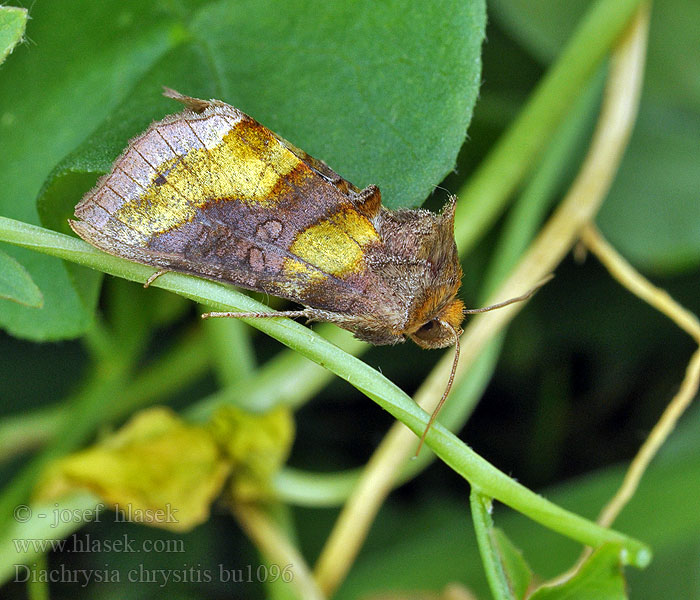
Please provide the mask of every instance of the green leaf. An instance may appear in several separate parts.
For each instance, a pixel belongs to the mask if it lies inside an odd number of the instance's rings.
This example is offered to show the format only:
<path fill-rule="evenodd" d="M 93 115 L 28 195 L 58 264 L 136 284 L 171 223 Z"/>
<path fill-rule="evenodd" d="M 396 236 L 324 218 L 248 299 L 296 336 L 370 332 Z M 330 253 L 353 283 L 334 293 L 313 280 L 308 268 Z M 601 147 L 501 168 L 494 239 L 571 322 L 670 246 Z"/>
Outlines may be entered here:
<path fill-rule="evenodd" d="M 542 587 L 530 596 L 530 600 L 623 600 L 628 597 L 626 593 L 620 558 L 621 547 L 613 544 L 607 544 L 598 549 L 581 567 L 574 577 L 562 584 L 552 587 Z"/>
<path fill-rule="evenodd" d="M 441 0 L 421 7 L 400 1 L 339 3 L 299 0 L 282 3 L 255 0 L 167 3 L 72 0 L 36 4 L 30 34 L 37 47 L 8 64 L 0 107 L 4 159 L 0 163 L 0 214 L 31 223 L 39 222 L 32 202 L 40 191 L 39 208 L 43 223 L 62 231 L 74 205 L 132 138 L 152 121 L 182 108 L 159 95 L 164 84 L 188 94 L 220 98 L 241 108 L 306 151 L 327 161 L 341 174 L 358 185 L 379 184 L 387 206 L 418 206 L 455 164 L 478 91 L 480 79 L 480 52 L 486 14 L 483 0 Z M 17 335 L 39 339 L 78 336 L 89 324 L 96 299 L 98 279 L 85 280 L 85 273 L 38 256 L 32 256 L 14 250 L 45 293 L 46 309 L 41 318 L 1 308 L 0 323 Z M 75 280 L 80 280 L 81 289 L 72 288 Z"/>
<path fill-rule="evenodd" d="M 28 12 L 25 8 L 11 7 L 4 7 L 0 6 L 0 64 L 2 64 L 18 43 L 22 40 L 26 26 L 28 16 Z"/>
<path fill-rule="evenodd" d="M 700 205 L 697 191 L 700 187 L 700 172 L 697 168 L 697 144 L 700 134 L 700 48 L 696 34 L 700 29 L 700 10 L 695 0 L 670 0 L 654 4 L 652 10 L 644 92 L 637 125 L 617 178 L 598 217 L 599 226 L 612 243 L 639 268 L 660 273 L 674 273 L 691 270 L 700 264 Z M 493 0 L 494 14 L 501 24 L 540 60 L 551 61 L 561 48 L 590 3 L 586 0 L 554 4 L 549 0 Z"/>
<path fill-rule="evenodd" d="M 0 250 L 0 298 L 7 299 L 32 308 L 40 308 L 43 303 L 43 297 L 41 292 L 22 265 L 4 252 Z"/>
<path fill-rule="evenodd" d="M 516 598 L 524 598 L 533 576 L 532 572 L 521 552 L 507 536 L 503 530 L 495 527 L 492 531 L 492 537 L 494 546 L 497 550 L 502 562 L 504 570 L 508 577 L 513 593 Z"/>
<path fill-rule="evenodd" d="M 521 553 L 508 538 L 504 532 L 494 527 L 491 515 L 493 508 L 491 499 L 482 495 L 473 487 L 470 499 L 472 515 L 481 557 L 484 564 L 486 574 L 493 596 L 498 600 L 512 600 L 524 598 L 532 577 L 532 573 Z"/>

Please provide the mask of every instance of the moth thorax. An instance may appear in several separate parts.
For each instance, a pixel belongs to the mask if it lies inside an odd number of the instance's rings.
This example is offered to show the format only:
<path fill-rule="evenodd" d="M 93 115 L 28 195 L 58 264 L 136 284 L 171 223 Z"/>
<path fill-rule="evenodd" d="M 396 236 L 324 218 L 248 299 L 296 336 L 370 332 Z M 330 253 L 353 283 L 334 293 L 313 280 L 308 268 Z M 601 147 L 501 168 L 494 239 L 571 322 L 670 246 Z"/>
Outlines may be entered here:
<path fill-rule="evenodd" d="M 418 345 L 423 348 L 429 349 L 444 348 L 455 344 L 455 335 L 461 334 L 461 327 L 464 317 L 464 305 L 462 301 L 458 299 L 454 299 L 451 303 L 444 307 L 440 312 L 436 314 L 410 335 L 411 339 Z"/>

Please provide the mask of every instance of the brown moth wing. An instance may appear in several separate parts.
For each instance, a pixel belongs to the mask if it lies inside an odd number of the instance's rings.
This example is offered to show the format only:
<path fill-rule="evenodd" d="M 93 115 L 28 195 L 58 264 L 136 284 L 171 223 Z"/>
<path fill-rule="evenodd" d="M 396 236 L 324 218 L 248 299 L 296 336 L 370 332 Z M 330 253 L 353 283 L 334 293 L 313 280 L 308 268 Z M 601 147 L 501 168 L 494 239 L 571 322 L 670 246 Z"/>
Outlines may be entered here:
<path fill-rule="evenodd" d="M 108 173 L 75 209 L 79 221 L 70 221 L 75 232 L 87 241 L 112 254 L 161 268 L 193 274 L 280 296 L 320 310 L 317 316 L 349 312 L 359 316 L 376 310 L 377 294 L 386 286 L 368 271 L 366 257 L 373 253 L 381 253 L 381 240 L 371 220 L 380 211 L 379 191 L 374 187 L 358 192 L 324 164 L 295 148 L 234 107 L 219 101 L 198 101 L 197 110 L 188 109 L 151 125 L 146 132 L 133 140 Z"/>
<path fill-rule="evenodd" d="M 339 175 L 323 161 L 315 158 L 278 135 L 273 133 L 277 139 L 303 162 L 339 190 L 344 195 L 350 197 L 358 210 L 369 219 L 373 219 L 378 215 L 381 204 L 381 196 L 379 188 L 375 185 L 371 185 L 366 188 L 361 189 Z"/>
<path fill-rule="evenodd" d="M 361 191 L 355 185 L 343 178 L 329 167 L 324 161 L 314 158 L 303 150 L 297 147 L 287 140 L 278 135 L 273 133 L 280 142 L 304 163 L 326 179 L 339 189 L 343 194 L 347 195 L 349 191 L 357 193 Z"/>

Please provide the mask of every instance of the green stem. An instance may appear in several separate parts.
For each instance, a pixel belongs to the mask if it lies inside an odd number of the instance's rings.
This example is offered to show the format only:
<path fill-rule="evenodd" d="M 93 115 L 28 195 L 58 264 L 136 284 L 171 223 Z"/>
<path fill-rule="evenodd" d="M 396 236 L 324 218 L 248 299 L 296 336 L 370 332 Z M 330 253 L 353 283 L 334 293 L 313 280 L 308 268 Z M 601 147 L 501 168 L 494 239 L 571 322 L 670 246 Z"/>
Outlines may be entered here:
<path fill-rule="evenodd" d="M 307 600 L 323 600 L 324 596 L 320 592 L 304 559 L 295 544 L 287 537 L 286 532 L 265 508 L 251 504 L 235 503 L 232 507 L 232 512 L 238 522 L 262 553 L 266 556 L 267 560 L 287 570 L 288 579 L 283 580 L 288 583 L 289 589 L 293 591 L 296 598 Z"/>
<path fill-rule="evenodd" d="M 493 521 L 491 516 L 492 500 L 478 492 L 476 488 L 472 486 L 470 497 L 471 512 L 479 549 L 490 589 L 495 600 L 517 600 L 509 586 L 508 579 L 497 551 L 492 542 L 491 535 L 493 528 Z"/>
<path fill-rule="evenodd" d="M 87 351 L 95 362 L 101 362 L 105 363 L 109 362 L 111 358 L 121 361 L 124 357 L 121 352 L 117 352 L 117 345 L 110 331 L 99 314 L 96 314 L 91 325 L 86 331 L 82 339 L 82 342 Z"/>
<path fill-rule="evenodd" d="M 6 461 L 19 454 L 37 447 L 47 442 L 57 431 L 64 414 L 65 408 L 64 404 L 54 404 L 27 413 L 7 415 L 0 422 L 0 463 Z"/>
<path fill-rule="evenodd" d="M 608 530 L 552 504 L 511 479 L 476 454 L 450 432 L 436 424 L 425 441 L 440 458 L 466 479 L 494 497 L 552 529 L 588 545 L 598 546 L 607 541 L 619 541 L 627 550 L 631 564 L 642 566 L 648 563 L 651 552 L 641 543 L 614 531 Z M 429 417 L 405 393 L 379 373 L 355 357 L 348 354 L 299 323 L 283 319 L 249 319 L 249 323 L 313 361 L 325 367 L 354 386 L 411 429 L 417 435 L 421 435 Z M 80 240 L 35 226 L 0 217 L 0 239 L 133 280 L 144 281 L 154 269 L 103 253 Z M 221 284 L 176 273 L 166 273 L 153 284 L 220 310 L 261 312 L 265 306 L 240 293 Z"/>
<path fill-rule="evenodd" d="M 330 473 L 309 472 L 286 467 L 279 472 L 274 481 L 275 490 L 278 497 L 288 503 L 313 507 L 328 507 L 340 505 L 347 500 L 356 486 L 363 472 L 362 468 Z M 473 365 L 468 375 L 454 389 L 455 398 L 462 401 L 448 402 L 441 413 L 440 422 L 450 430 L 458 429 L 465 422 L 489 381 L 501 349 L 502 337 L 499 336 L 490 343 L 479 356 Z M 422 452 L 415 460 L 407 461 L 395 481 L 396 487 L 412 479 L 433 462 L 435 455 L 429 452 Z"/>
<path fill-rule="evenodd" d="M 31 580 L 27 582 L 27 592 L 28 600 L 50 600 L 48 580 Z M 36 561 L 36 572 L 40 573 L 44 572 L 48 572 L 49 567 L 48 562 L 48 554 L 43 555 L 38 557 Z"/>

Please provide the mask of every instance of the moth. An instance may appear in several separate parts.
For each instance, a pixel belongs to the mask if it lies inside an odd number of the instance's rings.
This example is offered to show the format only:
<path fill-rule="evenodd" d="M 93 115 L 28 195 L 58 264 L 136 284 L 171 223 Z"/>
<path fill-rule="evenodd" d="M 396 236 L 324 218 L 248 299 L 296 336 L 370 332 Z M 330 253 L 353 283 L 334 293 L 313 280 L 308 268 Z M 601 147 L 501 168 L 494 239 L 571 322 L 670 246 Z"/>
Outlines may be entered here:
<path fill-rule="evenodd" d="M 422 438 L 421 443 L 447 395 L 455 374 L 464 314 L 490 310 L 526 298 L 532 293 L 481 309 L 466 310 L 458 295 L 462 274 L 454 237 L 455 197 L 450 199 L 439 215 L 423 209 L 390 210 L 382 206 L 380 190 L 373 184 L 360 190 L 328 167 L 232 106 L 218 100 L 200 100 L 165 88 L 165 95 L 185 105 L 184 111 L 153 123 L 145 132 L 132 140 L 110 170 L 78 204 L 69 226 L 85 241 L 111 254 L 158 268 L 148 282 L 167 270 L 182 272 L 289 299 L 303 306 L 301 310 L 260 313 L 209 313 L 202 315 L 252 318 L 295 317 L 330 322 L 352 332 L 357 338 L 376 345 L 395 344 L 410 339 L 423 348 L 456 347 L 455 359 L 447 389 Z"/>

